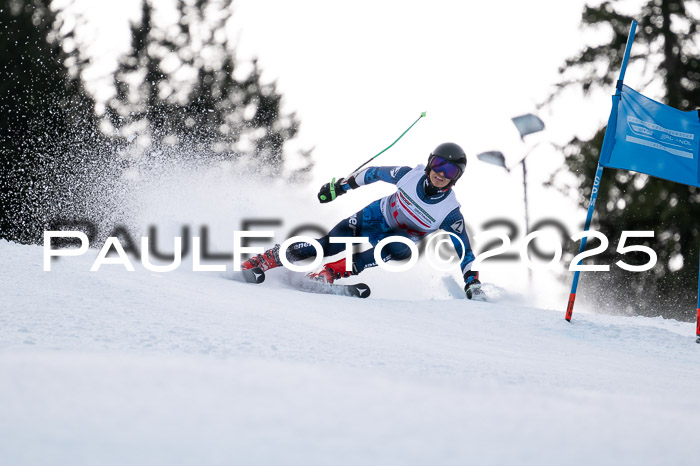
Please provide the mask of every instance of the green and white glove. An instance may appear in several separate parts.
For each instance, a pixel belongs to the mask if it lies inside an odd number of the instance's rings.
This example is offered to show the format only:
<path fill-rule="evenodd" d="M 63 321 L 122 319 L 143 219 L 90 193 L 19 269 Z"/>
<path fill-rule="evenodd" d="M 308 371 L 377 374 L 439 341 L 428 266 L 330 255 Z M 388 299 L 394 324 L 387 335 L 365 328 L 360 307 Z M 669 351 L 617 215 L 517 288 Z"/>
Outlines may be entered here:
<path fill-rule="evenodd" d="M 355 181 L 354 176 L 346 180 L 342 177 L 336 181 L 335 178 L 329 183 L 324 184 L 321 188 L 318 194 L 318 198 L 321 203 L 327 203 L 333 201 L 339 196 L 354 188 L 359 187 Z"/>

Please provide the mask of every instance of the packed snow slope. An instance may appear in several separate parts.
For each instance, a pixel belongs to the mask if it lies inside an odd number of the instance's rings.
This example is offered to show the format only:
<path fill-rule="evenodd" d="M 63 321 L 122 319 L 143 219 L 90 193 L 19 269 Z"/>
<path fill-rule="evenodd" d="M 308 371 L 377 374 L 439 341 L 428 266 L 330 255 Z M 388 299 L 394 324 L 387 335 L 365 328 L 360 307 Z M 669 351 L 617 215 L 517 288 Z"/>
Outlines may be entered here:
<path fill-rule="evenodd" d="M 154 274 L 137 264 L 134 273 L 114 264 L 89 272 L 98 250 L 53 262 L 51 273 L 42 271 L 42 247 L 0 242 L 0 457 L 6 465 L 96 465 L 262 464 L 327 465 L 389 464 L 393 465 L 536 464 L 696 465 L 700 425 L 700 346 L 694 342 L 694 325 L 670 320 L 576 314 L 572 325 L 563 320 L 563 312 L 459 299 L 352 298 L 305 293 L 288 286 L 284 271 L 271 271 L 266 284 L 250 285 L 230 280 L 226 273 L 195 273 L 184 266 L 172 273 Z"/>
<path fill-rule="evenodd" d="M 301 292 L 290 285 L 291 271 L 273 270 L 259 287 L 230 280 L 230 272 L 192 272 L 190 256 L 176 272 L 151 273 L 130 256 L 136 271 L 128 272 L 121 265 L 103 265 L 98 272 L 89 271 L 99 251 L 53 261 L 51 272 L 43 272 L 43 248 L 0 241 L 0 465 L 37 465 L 501 465 L 625 465 L 697 465 L 700 424 L 700 345 L 695 344 L 693 324 L 660 319 L 617 317 L 582 313 L 583 295 L 571 325 L 563 319 L 564 295 L 558 311 L 528 307 L 534 295 L 495 293 L 497 302 L 481 303 L 465 300 L 457 277 L 430 269 L 422 262 L 409 272 L 395 274 L 374 268 L 357 277 L 372 286 L 372 296 L 366 300 Z M 129 227 L 136 241 L 156 225 L 159 250 L 171 251 L 173 236 L 201 235 L 201 226 L 208 226 L 211 251 L 230 252 L 234 230 L 269 229 L 263 225 L 250 226 L 249 219 L 278 219 L 275 241 L 286 238 L 297 225 L 312 223 L 328 227 L 395 188 L 377 183 L 321 207 L 311 187 L 291 190 L 270 181 L 236 181 L 233 173 L 219 167 L 203 174 L 188 169 L 134 176 L 124 193 L 105 192 L 103 205 L 112 206 L 115 223 Z M 484 280 L 512 291 L 507 273 L 483 273 Z M 554 292 L 539 285 L 539 295 Z M 469 195 L 469 183 L 457 188 Z"/>

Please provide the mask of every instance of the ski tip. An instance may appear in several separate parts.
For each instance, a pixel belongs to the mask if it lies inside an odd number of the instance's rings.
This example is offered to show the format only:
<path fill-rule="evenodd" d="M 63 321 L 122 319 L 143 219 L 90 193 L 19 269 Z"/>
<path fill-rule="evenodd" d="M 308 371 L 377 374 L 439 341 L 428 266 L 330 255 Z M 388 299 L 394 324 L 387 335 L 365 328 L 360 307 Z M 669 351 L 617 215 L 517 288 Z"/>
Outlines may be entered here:
<path fill-rule="evenodd" d="M 367 298 L 371 295 L 371 290 L 369 286 L 363 283 L 360 283 L 353 285 L 354 293 L 357 297 L 362 298 Z"/>
<path fill-rule="evenodd" d="M 426 117 L 427 112 L 426 111 L 422 111 L 424 112 L 421 112 L 421 117 Z"/>
<path fill-rule="evenodd" d="M 243 270 L 243 275 L 246 281 L 249 283 L 259 284 L 264 282 L 265 278 L 265 272 L 260 268 L 255 267 L 251 269 Z"/>

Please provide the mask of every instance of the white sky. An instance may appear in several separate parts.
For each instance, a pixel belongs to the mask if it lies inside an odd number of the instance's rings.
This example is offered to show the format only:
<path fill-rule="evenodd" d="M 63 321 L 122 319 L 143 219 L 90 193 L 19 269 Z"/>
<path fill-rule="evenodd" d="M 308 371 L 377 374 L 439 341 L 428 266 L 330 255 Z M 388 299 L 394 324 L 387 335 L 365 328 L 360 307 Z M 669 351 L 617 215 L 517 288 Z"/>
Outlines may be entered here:
<path fill-rule="evenodd" d="M 452 141 L 464 146 L 470 163 L 456 190 L 471 231 L 478 232 L 485 221 L 506 217 L 523 225 L 522 174 L 517 168 L 511 173 L 476 160 L 476 154 L 488 150 L 501 150 L 512 166 L 537 142 L 565 143 L 575 134 L 587 138 L 608 119 L 611 90 L 588 100 L 574 94 L 545 112 L 537 112 L 535 105 L 547 96 L 558 77 L 558 66 L 581 49 L 585 41 L 579 26 L 585 0 L 537 0 L 445 1 L 359 0 L 351 3 L 316 0 L 235 0 L 230 32 L 240 61 L 257 57 L 265 80 L 275 80 L 284 98 L 285 110 L 297 114 L 301 122 L 301 133 L 292 147 L 315 148 L 314 183 L 308 187 L 312 203 L 320 183 L 345 175 L 390 144 L 425 110 L 428 114 L 404 138 L 376 161 L 375 165 L 414 165 L 425 162 L 430 151 L 441 142 Z M 116 66 L 115 57 L 129 46 L 128 20 L 139 17 L 139 1 L 80 0 L 75 5 L 102 27 L 92 28 L 91 54 L 96 57 L 95 70 Z M 544 217 L 562 219 L 574 233 L 586 215 L 556 192 L 546 190 L 540 185 L 563 161 L 563 156 L 542 143 L 527 159 L 531 224 Z M 352 198 L 337 206 L 339 220 L 389 191 L 374 186 L 352 194 Z M 530 111 L 539 115 L 548 128 L 521 141 L 510 118 Z"/>

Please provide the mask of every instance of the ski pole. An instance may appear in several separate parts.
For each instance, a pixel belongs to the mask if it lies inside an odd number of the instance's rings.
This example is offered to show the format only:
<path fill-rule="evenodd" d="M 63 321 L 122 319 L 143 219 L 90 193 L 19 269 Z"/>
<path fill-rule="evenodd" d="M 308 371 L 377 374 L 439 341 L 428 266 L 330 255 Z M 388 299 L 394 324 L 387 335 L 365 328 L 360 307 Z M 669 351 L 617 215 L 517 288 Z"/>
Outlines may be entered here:
<path fill-rule="evenodd" d="M 422 112 L 420 116 L 391 144 L 380 152 L 362 164 L 347 176 L 345 178 L 346 180 L 351 177 L 357 174 L 360 169 L 375 159 L 380 155 L 385 152 L 398 142 L 418 121 L 422 118 L 426 116 L 426 112 Z M 336 199 L 335 186 L 336 178 L 333 178 L 329 184 L 331 200 Z M 326 200 L 326 195 L 321 195 L 319 199 Z"/>
<path fill-rule="evenodd" d="M 426 116 L 426 112 L 422 112 L 420 116 L 410 125 L 408 129 L 403 132 L 394 142 L 377 154 L 365 162 L 348 175 L 346 179 L 356 174 L 363 167 L 375 159 L 380 155 L 385 152 L 398 142 L 417 122 L 422 118 Z"/>

